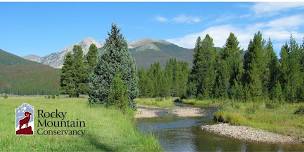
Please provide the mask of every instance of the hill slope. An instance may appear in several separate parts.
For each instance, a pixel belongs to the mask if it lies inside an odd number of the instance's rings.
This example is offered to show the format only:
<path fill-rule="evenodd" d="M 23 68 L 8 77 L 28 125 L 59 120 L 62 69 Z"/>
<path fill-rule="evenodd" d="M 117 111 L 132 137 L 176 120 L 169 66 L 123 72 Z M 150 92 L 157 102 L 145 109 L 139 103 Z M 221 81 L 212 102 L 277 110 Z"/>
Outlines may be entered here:
<path fill-rule="evenodd" d="M 46 94 L 55 94 L 59 93 L 59 71 L 46 65 L 30 61 L 17 56 L 0 49 L 0 93 L 5 93 L 23 95 Z"/>

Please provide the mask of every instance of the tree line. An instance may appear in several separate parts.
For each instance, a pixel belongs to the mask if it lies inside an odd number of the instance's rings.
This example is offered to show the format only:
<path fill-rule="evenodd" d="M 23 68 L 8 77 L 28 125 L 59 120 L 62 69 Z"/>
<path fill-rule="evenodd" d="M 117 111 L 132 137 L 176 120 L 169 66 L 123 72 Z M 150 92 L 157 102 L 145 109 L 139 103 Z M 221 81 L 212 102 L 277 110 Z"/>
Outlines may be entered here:
<path fill-rule="evenodd" d="M 166 66 L 162 69 L 158 62 L 153 64 L 146 70 L 138 70 L 139 82 L 140 96 L 145 97 L 157 97 L 172 96 L 193 98 L 206 99 L 214 98 L 217 99 L 249 100 L 268 99 L 279 101 L 291 101 L 295 102 L 304 100 L 304 43 L 301 45 L 297 43 L 295 39 L 291 36 L 289 41 L 282 46 L 280 53 L 280 58 L 277 57 L 270 39 L 264 40 L 261 32 L 257 32 L 250 41 L 246 51 L 240 49 L 237 37 L 231 32 L 223 48 L 217 49 L 214 45 L 213 40 L 208 34 L 202 39 L 198 37 L 194 48 L 193 63 L 191 70 L 188 70 L 186 63 L 172 59 L 167 62 Z"/>
<path fill-rule="evenodd" d="M 183 61 L 179 61 L 174 58 L 168 60 L 164 68 L 162 68 L 159 62 L 157 62 L 153 64 L 147 69 L 141 69 L 138 71 L 139 83 L 139 91 L 140 89 L 139 96 L 142 97 L 164 97 L 169 96 L 180 97 L 184 97 L 186 96 L 188 76 L 189 72 L 189 67 L 188 63 Z"/>
<path fill-rule="evenodd" d="M 149 68 L 137 70 L 135 66 L 135 62 L 128 50 L 127 43 L 117 26 L 113 25 L 101 54 L 99 56 L 97 46 L 91 45 L 88 53 L 85 57 L 80 46 L 74 46 L 73 52 L 66 55 L 63 66 L 60 83 L 62 92 L 72 97 L 77 97 L 81 94 L 88 94 L 90 103 L 102 103 L 110 105 L 115 103 L 121 107 L 134 107 L 135 104 L 133 100 L 138 96 L 143 97 L 160 97 L 173 96 L 186 98 L 193 98 L 208 99 L 212 98 L 219 99 L 250 100 L 267 99 L 283 101 L 303 101 L 304 97 L 304 43 L 301 45 L 291 36 L 289 41 L 282 46 L 280 53 L 280 58 L 275 54 L 271 40 L 265 40 L 260 32 L 255 33 L 253 39 L 250 40 L 248 47 L 246 51 L 240 49 L 237 37 L 231 32 L 224 46 L 219 49 L 214 46 L 213 40 L 208 34 L 202 39 L 198 37 L 195 45 L 193 57 L 193 63 L 191 67 L 185 62 L 174 59 L 167 61 L 165 67 L 161 67 L 159 62 L 152 64 Z M 120 103 L 123 99 L 128 101 L 125 103 Z"/>
<path fill-rule="evenodd" d="M 282 46 L 279 59 L 274 51 L 272 43 L 270 39 L 266 41 L 263 39 L 261 32 L 257 32 L 249 43 L 248 48 L 246 51 L 241 50 L 236 36 L 231 32 L 223 48 L 218 51 L 214 48 L 213 39 L 207 34 L 204 39 L 198 38 L 196 44 L 194 51 L 194 55 L 193 66 L 189 76 L 187 93 L 188 97 L 205 98 L 228 98 L 238 100 L 252 100 L 268 98 L 274 100 L 299 101 L 303 101 L 304 97 L 304 45 L 300 46 L 291 35 L 289 42 L 287 42 Z"/>

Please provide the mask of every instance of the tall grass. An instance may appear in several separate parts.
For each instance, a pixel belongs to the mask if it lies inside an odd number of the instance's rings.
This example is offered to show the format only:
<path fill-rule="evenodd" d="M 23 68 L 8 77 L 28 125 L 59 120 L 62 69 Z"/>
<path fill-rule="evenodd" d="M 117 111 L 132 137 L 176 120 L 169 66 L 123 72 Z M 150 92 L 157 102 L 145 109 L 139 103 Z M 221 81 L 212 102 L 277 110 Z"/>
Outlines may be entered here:
<path fill-rule="evenodd" d="M 132 120 L 134 114 L 130 111 L 124 114 L 115 109 L 104 108 L 103 106 L 89 106 L 86 98 L 77 98 L 79 99 L 71 98 L 47 99 L 43 97 L 11 97 L 7 99 L 0 99 L 0 113 L 1 111 L 0 120 L 2 121 L 0 124 L 0 151 L 140 151 L 138 152 L 146 151 L 161 151 L 158 141 L 153 136 L 140 133 L 136 128 Z M 85 126 L 86 134 L 83 136 L 49 136 L 37 135 L 25 137 L 17 136 L 15 134 L 15 108 L 21 105 L 24 102 L 28 103 L 34 106 L 36 112 L 38 108 L 47 111 L 53 111 L 57 109 L 61 111 L 67 112 L 68 119 L 73 119 L 86 120 L 86 128 Z M 37 114 L 35 113 L 36 117 L 35 122 L 35 128 L 37 128 Z"/>

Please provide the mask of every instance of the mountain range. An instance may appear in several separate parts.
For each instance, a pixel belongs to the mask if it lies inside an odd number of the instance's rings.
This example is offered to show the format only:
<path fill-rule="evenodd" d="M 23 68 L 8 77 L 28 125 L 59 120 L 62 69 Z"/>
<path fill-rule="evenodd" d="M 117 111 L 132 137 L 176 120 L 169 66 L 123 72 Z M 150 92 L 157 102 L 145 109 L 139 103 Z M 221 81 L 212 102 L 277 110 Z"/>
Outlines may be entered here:
<path fill-rule="evenodd" d="M 167 41 L 163 40 L 142 39 L 140 40 L 131 42 L 127 45 L 131 54 L 135 59 L 137 67 L 140 68 L 145 68 L 150 66 L 153 62 L 159 61 L 163 65 L 171 58 L 176 58 L 176 59 L 188 62 L 190 65 L 192 62 L 192 58 L 193 50 L 184 48 L 176 45 Z M 72 51 L 74 45 L 81 45 L 85 55 L 87 53 L 91 44 L 95 44 L 101 52 L 103 44 L 97 41 L 92 38 L 87 38 L 77 43 L 56 52 L 50 54 L 43 57 L 40 57 L 36 55 L 30 55 L 23 57 L 26 59 L 32 61 L 38 62 L 56 68 L 61 68 L 63 64 L 64 57 L 67 53 Z"/>

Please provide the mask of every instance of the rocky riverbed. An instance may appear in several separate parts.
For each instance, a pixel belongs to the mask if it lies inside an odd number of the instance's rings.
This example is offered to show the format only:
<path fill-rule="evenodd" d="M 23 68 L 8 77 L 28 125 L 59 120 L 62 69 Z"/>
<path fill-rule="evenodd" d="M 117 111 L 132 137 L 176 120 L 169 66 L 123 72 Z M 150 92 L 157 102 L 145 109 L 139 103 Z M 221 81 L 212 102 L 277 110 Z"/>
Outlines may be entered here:
<path fill-rule="evenodd" d="M 300 143 L 300 141 L 292 137 L 278 134 L 262 130 L 244 126 L 234 126 L 229 124 L 223 123 L 218 123 L 220 124 L 208 125 L 203 125 L 202 128 L 205 131 L 211 132 L 217 134 L 234 138 L 242 140 L 258 142 L 273 143 L 291 144 L 294 143 Z"/>
<path fill-rule="evenodd" d="M 177 106 L 170 108 L 163 108 L 143 106 L 138 106 L 136 116 L 135 114 L 135 118 L 150 118 L 162 116 L 167 115 L 174 115 L 180 117 L 197 117 L 206 115 L 206 111 L 204 109 L 193 107 L 181 106 Z"/>

